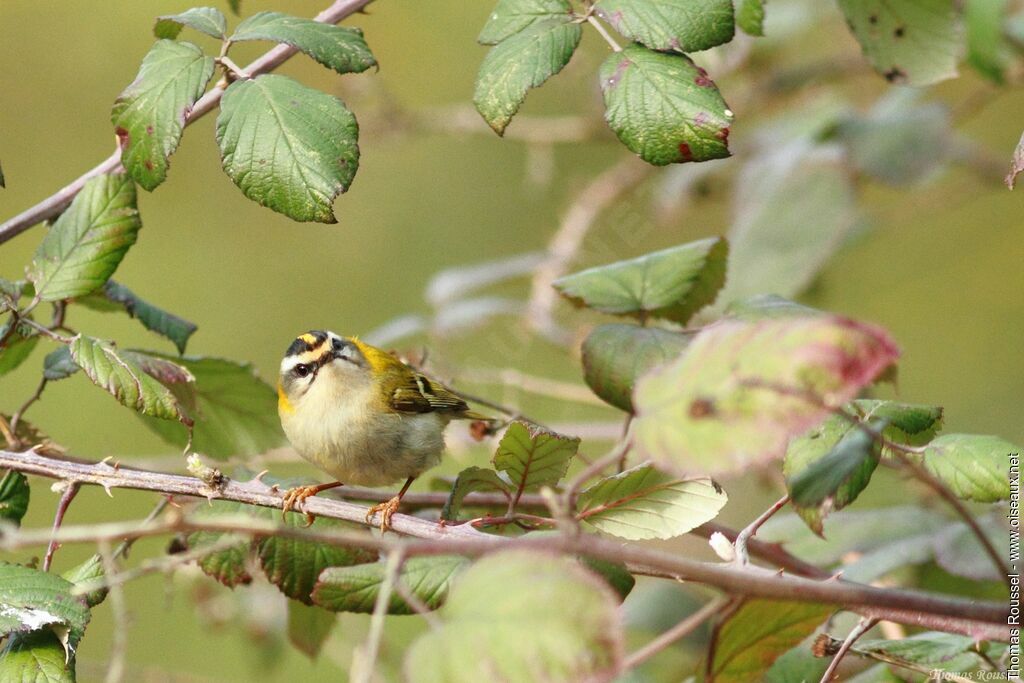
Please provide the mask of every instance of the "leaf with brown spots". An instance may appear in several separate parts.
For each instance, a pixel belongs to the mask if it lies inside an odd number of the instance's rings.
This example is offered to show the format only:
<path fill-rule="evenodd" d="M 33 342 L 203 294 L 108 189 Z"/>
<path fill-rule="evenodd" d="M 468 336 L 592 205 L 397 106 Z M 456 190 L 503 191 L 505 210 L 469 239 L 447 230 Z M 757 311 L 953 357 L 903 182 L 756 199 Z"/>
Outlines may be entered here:
<path fill-rule="evenodd" d="M 634 44 L 610 55 L 600 69 L 600 82 L 606 107 L 605 118 L 622 143 L 650 164 L 657 165 L 724 158 L 729 156 L 728 140 L 733 114 L 728 108 L 717 87 L 705 71 L 684 55 L 659 53 Z"/>
<path fill-rule="evenodd" d="M 214 61 L 192 43 L 158 40 L 144 59 L 135 80 L 120 94 L 113 106 L 111 119 L 122 147 L 122 163 L 130 176 L 145 189 L 151 191 L 165 180 L 169 164 L 168 159 L 178 146 L 184 127 L 187 113 L 203 93 L 214 71 Z"/>
<path fill-rule="evenodd" d="M 963 52 L 963 33 L 956 0 L 837 0 L 853 33 L 873 67 L 889 81 L 900 85 L 923 86 L 957 76 L 957 65 Z"/>

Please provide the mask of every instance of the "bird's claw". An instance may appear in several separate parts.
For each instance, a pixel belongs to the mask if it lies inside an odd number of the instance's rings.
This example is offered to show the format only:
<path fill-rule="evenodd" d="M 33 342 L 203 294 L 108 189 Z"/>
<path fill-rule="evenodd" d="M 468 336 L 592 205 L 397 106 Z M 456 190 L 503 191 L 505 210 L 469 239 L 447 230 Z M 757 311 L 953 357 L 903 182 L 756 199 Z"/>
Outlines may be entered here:
<path fill-rule="evenodd" d="M 311 526 L 315 518 L 312 514 L 300 509 L 303 505 L 306 499 L 317 494 L 320 490 L 318 486 L 313 485 L 301 486 L 290 489 L 284 492 L 282 507 L 282 520 L 289 511 L 303 512 L 306 519 L 306 527 Z"/>
<path fill-rule="evenodd" d="M 398 495 L 389 500 L 370 507 L 367 512 L 365 519 L 369 523 L 376 513 L 381 513 L 381 517 L 380 528 L 382 533 L 386 532 L 392 528 L 391 523 L 391 519 L 400 506 L 401 499 Z"/>

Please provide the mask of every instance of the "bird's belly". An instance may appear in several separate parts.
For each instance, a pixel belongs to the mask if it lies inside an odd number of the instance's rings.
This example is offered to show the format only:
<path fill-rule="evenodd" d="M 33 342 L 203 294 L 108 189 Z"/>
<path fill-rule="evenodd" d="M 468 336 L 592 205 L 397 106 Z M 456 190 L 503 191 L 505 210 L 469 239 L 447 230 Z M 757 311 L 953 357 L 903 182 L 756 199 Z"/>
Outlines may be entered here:
<path fill-rule="evenodd" d="M 345 484 L 365 486 L 385 486 L 418 475 L 438 462 L 444 446 L 443 435 L 445 421 L 437 415 L 429 413 L 412 415 L 390 414 L 370 416 L 336 406 L 330 413 L 317 416 L 309 416 L 310 422 L 302 425 L 294 419 L 285 424 L 285 431 L 296 450 L 307 460 Z"/>

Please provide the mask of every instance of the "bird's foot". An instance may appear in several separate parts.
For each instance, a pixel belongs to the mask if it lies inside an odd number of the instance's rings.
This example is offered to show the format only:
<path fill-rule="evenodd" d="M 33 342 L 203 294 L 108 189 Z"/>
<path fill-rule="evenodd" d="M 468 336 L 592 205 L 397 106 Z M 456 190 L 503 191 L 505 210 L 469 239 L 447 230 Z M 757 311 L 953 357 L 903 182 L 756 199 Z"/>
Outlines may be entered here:
<path fill-rule="evenodd" d="M 366 516 L 366 521 L 370 522 L 375 514 L 380 513 L 381 517 L 380 527 L 382 534 L 391 528 L 391 518 L 399 508 L 401 500 L 401 496 L 395 496 L 389 500 L 375 505 L 368 509 Z"/>
<path fill-rule="evenodd" d="M 329 484 L 310 485 L 295 487 L 284 492 L 282 507 L 282 518 L 290 511 L 302 512 L 305 514 L 306 522 L 305 526 L 311 526 L 315 518 L 312 514 L 304 510 L 300 510 L 304 505 L 305 500 L 310 497 L 317 495 L 321 491 L 341 485 L 339 481 Z"/>

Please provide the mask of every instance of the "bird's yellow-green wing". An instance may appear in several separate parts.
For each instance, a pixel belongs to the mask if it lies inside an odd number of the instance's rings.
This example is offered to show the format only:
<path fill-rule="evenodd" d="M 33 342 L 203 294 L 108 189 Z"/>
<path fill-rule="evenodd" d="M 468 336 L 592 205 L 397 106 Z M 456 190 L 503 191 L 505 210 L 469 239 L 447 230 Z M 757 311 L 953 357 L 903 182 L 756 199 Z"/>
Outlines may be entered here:
<path fill-rule="evenodd" d="M 396 386 L 391 394 L 390 403 L 396 411 L 415 413 L 436 412 L 443 413 L 452 418 L 488 420 L 486 416 L 471 411 L 465 400 L 453 392 L 422 374 L 410 369 L 409 374 L 400 385 Z"/>
<path fill-rule="evenodd" d="M 455 419 L 489 420 L 490 418 L 470 410 L 465 400 L 439 383 L 431 379 L 402 362 L 393 355 L 375 347 L 353 339 L 378 375 L 382 376 L 383 398 L 393 410 L 406 413 L 417 413 L 438 412 Z"/>

